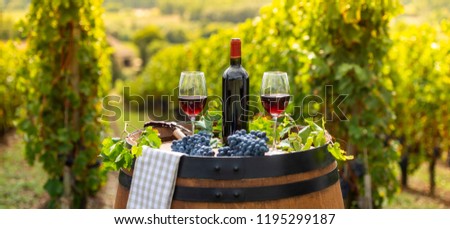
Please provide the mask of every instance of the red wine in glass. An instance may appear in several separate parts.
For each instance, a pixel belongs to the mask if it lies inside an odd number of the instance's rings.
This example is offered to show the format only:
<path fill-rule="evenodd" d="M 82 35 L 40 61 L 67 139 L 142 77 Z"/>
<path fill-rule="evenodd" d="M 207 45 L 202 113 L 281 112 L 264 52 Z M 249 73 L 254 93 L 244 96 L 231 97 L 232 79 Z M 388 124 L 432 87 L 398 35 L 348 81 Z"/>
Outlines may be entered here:
<path fill-rule="evenodd" d="M 194 134 L 195 126 L 195 119 L 197 115 L 201 113 L 206 103 L 207 95 L 206 85 L 205 80 L 204 73 L 199 71 L 182 71 L 179 84 L 179 94 L 178 96 L 181 109 L 189 116 L 192 124 L 192 134 Z"/>
<path fill-rule="evenodd" d="M 186 113 L 188 116 L 193 117 L 191 116 L 196 116 L 201 113 L 206 104 L 207 98 L 207 96 L 179 96 L 179 101 L 181 108 L 185 114 Z"/>
<path fill-rule="evenodd" d="M 288 104 L 290 99 L 289 86 L 289 82 L 288 77 L 286 72 L 276 71 L 271 71 L 267 72 L 264 72 L 261 87 L 260 95 L 262 104 L 264 108 L 272 117 L 274 121 L 273 134 L 273 142 L 272 151 L 277 152 L 276 146 L 277 134 L 276 136 L 277 124 L 277 119 L 280 115 L 286 108 Z"/>
<path fill-rule="evenodd" d="M 261 101 L 264 108 L 271 116 L 278 116 L 285 110 L 288 105 L 290 99 L 290 95 L 288 94 L 270 94 L 268 95 L 261 95 Z"/>

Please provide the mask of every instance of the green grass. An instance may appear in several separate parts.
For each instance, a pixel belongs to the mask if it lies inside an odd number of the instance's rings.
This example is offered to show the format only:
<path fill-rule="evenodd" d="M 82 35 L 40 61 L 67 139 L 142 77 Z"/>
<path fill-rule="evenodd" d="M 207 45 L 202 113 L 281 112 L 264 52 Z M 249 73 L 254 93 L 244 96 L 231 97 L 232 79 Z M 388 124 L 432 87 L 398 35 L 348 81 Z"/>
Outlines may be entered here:
<path fill-rule="evenodd" d="M 409 176 L 408 184 L 411 190 L 405 190 L 398 194 L 391 202 L 387 204 L 384 208 L 403 209 L 427 209 L 450 208 L 449 204 L 450 200 L 450 168 L 442 163 L 438 163 L 436 167 L 436 196 L 432 197 L 428 196 L 429 188 L 429 182 L 428 163 L 423 163 L 415 173 Z M 446 205 L 442 200 L 447 201 Z"/>
<path fill-rule="evenodd" d="M 404 191 L 400 194 L 389 204 L 384 208 L 387 209 L 441 209 L 448 208 L 441 202 L 436 200 L 429 197 L 419 195 Z"/>
<path fill-rule="evenodd" d="M 0 209 L 6 208 L 9 209 L 37 208 L 41 204 L 43 199 L 45 200 L 46 193 L 43 186 L 47 178 L 46 174 L 43 170 L 40 163 L 36 163 L 34 167 L 28 165 L 24 157 L 24 148 L 23 141 L 18 136 L 14 135 L 15 136 L 9 136 L 9 145 L 0 145 Z"/>
<path fill-rule="evenodd" d="M 446 167 L 443 163 L 438 163 L 438 166 L 436 166 L 436 186 L 438 190 L 446 190 L 450 193 L 450 167 Z M 413 184 L 418 183 L 421 185 L 427 186 L 426 187 L 428 191 L 429 185 L 429 174 L 428 170 L 429 166 L 427 162 L 424 165 L 423 163 L 410 179 L 409 183 L 410 182 Z"/>

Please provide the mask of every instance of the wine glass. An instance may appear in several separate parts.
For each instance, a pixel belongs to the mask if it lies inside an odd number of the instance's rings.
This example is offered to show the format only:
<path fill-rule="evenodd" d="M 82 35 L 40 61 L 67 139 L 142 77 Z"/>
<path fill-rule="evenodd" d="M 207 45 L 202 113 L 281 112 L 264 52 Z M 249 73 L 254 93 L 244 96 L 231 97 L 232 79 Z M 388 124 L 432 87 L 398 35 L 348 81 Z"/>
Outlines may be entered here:
<path fill-rule="evenodd" d="M 201 113 L 206 103 L 207 97 L 205 78 L 204 73 L 199 71 L 182 71 L 179 86 L 179 103 L 183 111 L 190 119 L 192 123 L 192 134 L 194 134 L 195 127 L 194 124 L 196 116 Z"/>
<path fill-rule="evenodd" d="M 262 104 L 264 108 L 272 117 L 274 122 L 273 135 L 273 144 L 272 151 L 276 151 L 276 133 L 277 119 L 286 108 L 288 105 L 290 98 L 289 84 L 288 77 L 286 72 L 276 71 L 270 71 L 268 72 L 264 72 L 262 82 L 260 94 Z"/>

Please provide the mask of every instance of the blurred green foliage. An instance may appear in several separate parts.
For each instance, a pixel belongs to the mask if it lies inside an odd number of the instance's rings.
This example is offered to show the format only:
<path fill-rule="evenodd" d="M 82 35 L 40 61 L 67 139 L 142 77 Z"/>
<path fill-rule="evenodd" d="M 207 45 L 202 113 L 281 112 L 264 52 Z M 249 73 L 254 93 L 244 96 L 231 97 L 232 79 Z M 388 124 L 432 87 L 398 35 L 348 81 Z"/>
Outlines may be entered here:
<path fill-rule="evenodd" d="M 0 12 L 0 40 L 7 40 L 16 38 L 18 36 L 18 32 L 17 31 L 14 27 L 14 20 L 10 17 L 3 16 Z"/>
<path fill-rule="evenodd" d="M 50 197 L 49 207 L 63 207 L 82 208 L 86 207 L 88 196 L 92 195 L 97 192 L 105 181 L 106 177 L 105 171 L 100 168 L 98 159 L 102 129 L 99 119 L 101 112 L 101 97 L 105 95 L 110 86 L 109 57 L 110 52 L 106 44 L 106 38 L 101 15 L 102 11 L 101 0 L 83 1 L 70 0 L 66 1 L 43 1 L 33 0 L 26 20 L 21 22 L 20 27 L 28 39 L 24 64 L 17 69 L 20 79 L 19 87 L 24 98 L 20 121 L 18 126 L 24 135 L 26 157 L 29 163 L 40 161 L 43 167 L 48 174 L 48 179 L 44 186 Z"/>
<path fill-rule="evenodd" d="M 16 71 L 18 66 L 22 65 L 23 57 L 23 51 L 17 48 L 18 47 L 12 43 L 14 42 L 5 42 L 0 41 L 0 51 L 1 55 L 0 62 L 0 98 L 2 98 L 0 101 L 0 138 L 2 138 L 6 132 L 15 126 L 13 122 L 16 117 L 16 110 L 22 103 L 21 96 L 17 87 L 18 80 Z"/>
<path fill-rule="evenodd" d="M 161 32 L 159 28 L 151 25 L 151 26 L 146 27 L 136 32 L 133 37 L 133 42 L 135 43 L 139 50 L 141 60 L 143 65 L 146 65 L 147 62 L 150 57 L 148 53 L 147 52 L 147 46 L 148 46 L 154 41 L 161 40 L 162 36 Z"/>
<path fill-rule="evenodd" d="M 196 21 L 210 22 L 212 21 L 241 22 L 245 21 L 247 18 L 257 16 L 259 9 L 262 5 L 270 4 L 271 0 L 260 0 L 256 1 L 250 0 L 237 1 L 231 0 L 217 0 L 213 1 L 197 0 L 158 0 L 156 6 L 160 8 L 162 13 L 167 14 L 178 14 L 189 20 Z"/>
<path fill-rule="evenodd" d="M 409 173 L 413 172 L 424 162 L 430 162 L 441 156 L 435 153 L 448 151 L 450 144 L 449 137 L 450 121 L 450 92 L 450 21 L 443 21 L 437 27 L 426 24 L 416 25 L 409 25 L 402 23 L 397 23 L 392 32 L 393 46 L 386 61 L 384 72 L 392 77 L 392 86 L 395 93 L 391 105 L 397 115 L 390 125 L 390 129 L 395 137 L 402 140 L 403 146 L 402 153 L 409 158 Z"/>
<path fill-rule="evenodd" d="M 30 0 L 5 0 L 0 2 L 0 9 L 16 10 L 21 9 L 25 9 L 30 4 Z"/>
<path fill-rule="evenodd" d="M 148 8 L 156 6 L 158 0 L 109 0 L 105 0 L 103 4 L 105 10 L 110 11 L 116 11 L 120 10 L 124 8 Z"/>
<path fill-rule="evenodd" d="M 448 19 L 450 14 L 450 5 L 448 0 L 402 0 L 402 2 L 405 7 L 405 14 L 401 17 L 412 17 L 413 21 L 415 18 L 419 23 L 438 24 L 443 20 Z"/>

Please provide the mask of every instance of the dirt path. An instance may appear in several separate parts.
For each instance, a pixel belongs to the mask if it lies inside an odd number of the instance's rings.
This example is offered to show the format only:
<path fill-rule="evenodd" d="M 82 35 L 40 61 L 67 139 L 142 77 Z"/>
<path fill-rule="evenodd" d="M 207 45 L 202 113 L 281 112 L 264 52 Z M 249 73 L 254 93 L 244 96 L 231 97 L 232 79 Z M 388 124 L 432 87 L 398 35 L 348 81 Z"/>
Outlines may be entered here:
<path fill-rule="evenodd" d="M 90 199 L 89 203 L 87 208 L 92 209 L 111 209 L 114 207 L 114 203 L 118 182 L 118 172 L 109 172 L 108 177 L 106 184 L 102 188 L 96 195 L 95 197 Z"/>

